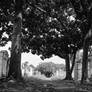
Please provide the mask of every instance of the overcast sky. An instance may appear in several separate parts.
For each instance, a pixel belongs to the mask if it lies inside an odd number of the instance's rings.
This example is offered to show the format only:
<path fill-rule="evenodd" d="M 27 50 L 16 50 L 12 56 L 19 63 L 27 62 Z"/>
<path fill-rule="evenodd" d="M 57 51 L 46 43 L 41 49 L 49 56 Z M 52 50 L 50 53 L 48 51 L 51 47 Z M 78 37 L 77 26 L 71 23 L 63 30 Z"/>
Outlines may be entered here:
<path fill-rule="evenodd" d="M 63 58 L 62 60 L 61 58 L 57 56 L 53 56 L 52 58 L 48 59 L 46 59 L 43 61 L 39 56 L 31 54 L 31 52 L 29 53 L 23 53 L 22 56 L 22 61 L 21 59 L 22 63 L 26 61 L 30 62 L 28 63 L 33 65 L 36 66 L 41 62 L 45 62 L 45 61 L 48 62 L 53 62 L 57 64 L 65 63 Z M 4 47 L 0 47 L 0 51 L 3 50 L 7 50 L 9 54 L 10 57 L 10 53 L 8 49 L 11 45 L 11 42 L 7 42 L 9 43 Z"/>

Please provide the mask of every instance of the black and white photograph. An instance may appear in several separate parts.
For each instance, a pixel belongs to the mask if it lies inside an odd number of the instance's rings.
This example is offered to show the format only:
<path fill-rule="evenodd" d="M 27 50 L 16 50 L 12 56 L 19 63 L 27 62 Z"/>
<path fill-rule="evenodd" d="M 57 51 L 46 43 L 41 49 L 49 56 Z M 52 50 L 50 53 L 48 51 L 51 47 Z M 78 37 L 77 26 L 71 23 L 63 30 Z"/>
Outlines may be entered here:
<path fill-rule="evenodd" d="M 92 0 L 0 0 L 0 92 L 92 92 Z"/>

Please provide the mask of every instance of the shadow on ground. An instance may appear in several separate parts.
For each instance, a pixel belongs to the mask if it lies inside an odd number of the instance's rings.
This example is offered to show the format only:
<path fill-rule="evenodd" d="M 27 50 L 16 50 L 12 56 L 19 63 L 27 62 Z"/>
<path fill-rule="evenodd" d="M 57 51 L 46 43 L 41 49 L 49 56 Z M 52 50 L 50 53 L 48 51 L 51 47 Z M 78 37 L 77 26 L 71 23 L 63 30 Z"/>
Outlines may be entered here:
<path fill-rule="evenodd" d="M 31 78 L 25 81 L 20 82 L 16 82 L 12 80 L 6 82 L 6 81 L 0 83 L 0 92 L 92 92 L 91 89 L 92 91 L 92 86 L 91 84 L 89 88 L 86 84 L 85 86 L 83 85 L 80 86 L 80 84 L 77 84 L 73 81 L 58 80 L 54 81 L 46 81 L 33 78 Z"/>

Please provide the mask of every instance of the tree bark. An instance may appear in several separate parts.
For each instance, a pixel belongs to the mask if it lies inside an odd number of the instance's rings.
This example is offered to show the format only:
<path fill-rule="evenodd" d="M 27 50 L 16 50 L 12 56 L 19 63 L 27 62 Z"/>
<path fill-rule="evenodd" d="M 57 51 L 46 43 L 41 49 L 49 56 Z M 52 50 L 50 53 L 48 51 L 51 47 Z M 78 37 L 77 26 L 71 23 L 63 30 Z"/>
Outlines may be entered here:
<path fill-rule="evenodd" d="M 20 11 L 16 16 L 16 18 L 14 22 L 13 30 L 12 39 L 11 53 L 10 61 L 9 70 L 8 77 L 12 76 L 13 78 L 17 80 L 21 78 L 22 74 L 21 76 L 21 34 L 22 20 L 22 14 Z"/>
<path fill-rule="evenodd" d="M 72 80 L 72 74 L 71 76 L 70 66 L 69 55 L 66 55 L 66 76 L 65 80 Z"/>
<path fill-rule="evenodd" d="M 76 51 L 73 56 L 72 65 L 70 71 L 72 75 L 72 73 L 74 68 L 76 55 Z"/>
<path fill-rule="evenodd" d="M 92 36 L 92 31 L 91 28 L 85 37 L 83 47 L 83 54 L 82 67 L 82 74 L 81 83 L 82 83 L 87 80 L 88 76 L 88 59 L 87 61 L 88 57 L 88 54 L 89 42 L 91 40 Z"/>
<path fill-rule="evenodd" d="M 83 50 L 83 55 L 82 68 L 82 75 L 81 82 L 82 84 L 85 80 L 86 82 L 86 80 L 88 76 L 88 71 L 87 73 L 88 69 L 87 70 L 88 66 L 88 60 L 87 62 L 88 54 L 88 43 L 87 45 L 85 40 Z"/>
<path fill-rule="evenodd" d="M 22 79 L 21 68 L 21 35 L 22 21 L 22 12 L 23 8 L 24 0 L 14 0 L 15 10 L 14 24 L 13 27 L 12 42 L 11 51 L 11 55 L 10 59 L 9 70 L 8 77 L 12 76 L 15 80 L 19 80 Z"/>

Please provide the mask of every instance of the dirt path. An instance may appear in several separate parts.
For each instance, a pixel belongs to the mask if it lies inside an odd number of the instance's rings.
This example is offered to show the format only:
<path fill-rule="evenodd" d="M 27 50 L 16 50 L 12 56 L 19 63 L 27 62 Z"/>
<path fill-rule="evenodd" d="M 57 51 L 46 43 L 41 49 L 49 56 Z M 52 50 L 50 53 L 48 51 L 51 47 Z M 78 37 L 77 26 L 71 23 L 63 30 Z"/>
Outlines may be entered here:
<path fill-rule="evenodd" d="M 92 91 L 86 91 L 88 90 L 82 91 L 76 91 L 76 89 L 80 87 L 76 86 L 76 84 L 72 81 L 64 81 L 60 80 L 54 81 L 44 81 L 36 79 L 35 79 L 31 78 L 33 79 L 28 80 L 25 82 L 17 82 L 19 83 L 15 82 L 11 81 L 13 82 L 6 82 L 0 83 L 0 92 L 92 92 Z"/>

